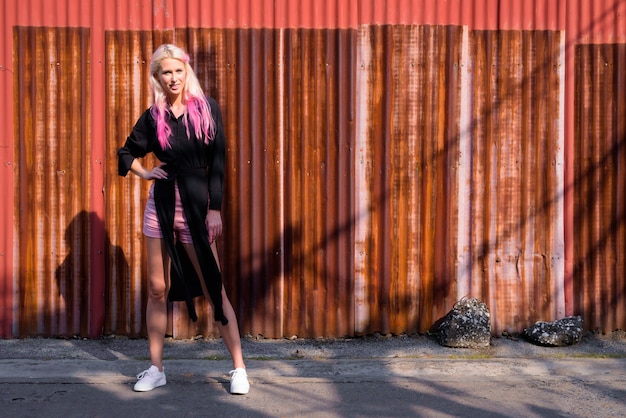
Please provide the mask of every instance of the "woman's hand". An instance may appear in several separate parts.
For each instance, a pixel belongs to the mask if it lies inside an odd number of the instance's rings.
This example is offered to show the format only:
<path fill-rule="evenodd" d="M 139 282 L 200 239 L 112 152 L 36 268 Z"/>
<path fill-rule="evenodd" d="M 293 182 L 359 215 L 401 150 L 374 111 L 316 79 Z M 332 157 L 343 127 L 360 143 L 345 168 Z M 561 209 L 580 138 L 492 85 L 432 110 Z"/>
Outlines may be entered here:
<path fill-rule="evenodd" d="M 163 168 L 167 163 L 162 163 L 150 170 L 146 169 L 139 161 L 138 159 L 134 159 L 132 163 L 130 169 L 133 173 L 142 178 L 147 180 L 156 179 L 166 179 L 168 176 Z"/>
<path fill-rule="evenodd" d="M 146 170 L 146 171 L 142 177 L 145 179 L 149 180 L 154 179 L 166 179 L 168 176 L 164 169 L 161 167 L 165 166 L 165 163 L 161 163 L 159 166 L 155 167 L 151 170 Z"/>
<path fill-rule="evenodd" d="M 209 243 L 213 243 L 222 233 L 222 222 L 221 215 L 220 211 L 216 210 L 209 210 L 207 214 L 206 221 L 205 221 L 208 233 Z"/>

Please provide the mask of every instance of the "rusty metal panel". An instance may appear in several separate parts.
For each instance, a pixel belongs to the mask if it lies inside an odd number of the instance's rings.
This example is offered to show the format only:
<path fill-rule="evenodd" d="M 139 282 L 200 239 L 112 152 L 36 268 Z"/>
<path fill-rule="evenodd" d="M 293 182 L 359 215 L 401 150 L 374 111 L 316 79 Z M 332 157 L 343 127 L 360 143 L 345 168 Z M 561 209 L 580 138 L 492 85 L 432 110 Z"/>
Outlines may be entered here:
<path fill-rule="evenodd" d="M 227 140 L 227 159 L 226 192 L 223 209 L 225 234 L 219 244 L 224 284 L 234 306 L 242 333 L 273 337 L 282 333 L 282 256 L 279 245 L 282 241 L 282 191 L 279 183 L 283 179 L 280 117 L 277 98 L 278 82 L 278 53 L 279 39 L 276 31 L 259 29 L 237 30 L 188 29 L 175 31 L 176 43 L 185 47 L 193 58 L 193 65 L 206 92 L 218 100 L 223 114 Z M 201 324 L 191 325 L 181 304 L 174 317 L 175 335 L 218 334 L 210 312 L 206 312 Z M 201 298 L 196 305 L 200 313 L 208 310 Z"/>
<path fill-rule="evenodd" d="M 228 164 L 226 204 L 226 230 L 224 238 L 224 280 L 236 310 L 242 333 L 272 337 L 282 334 L 284 273 L 284 253 L 280 245 L 284 242 L 284 192 L 283 187 L 285 164 L 283 152 L 282 118 L 280 104 L 281 40 L 278 31 L 265 29 L 229 30 L 224 33 L 224 42 L 215 58 L 203 61 L 205 66 L 215 65 L 217 77 L 211 91 L 221 104 L 227 128 L 227 154 Z M 208 32 L 201 31 L 197 35 L 202 36 Z"/>
<path fill-rule="evenodd" d="M 15 131 L 20 140 L 16 144 L 17 177 L 18 191 L 15 217 L 18 233 L 15 238 L 20 315 L 17 335 L 89 335 L 90 288 L 93 284 L 89 248 L 92 228 L 102 229 L 102 220 L 93 216 L 89 209 L 89 194 L 90 171 L 85 157 L 90 153 L 90 110 L 84 101 L 89 101 L 90 72 L 86 60 L 90 51 L 89 29 L 75 28 L 28 28 L 16 27 L 13 32 L 15 51 L 16 102 Z"/>
<path fill-rule="evenodd" d="M 592 329 L 607 330 L 623 329 L 626 323 L 626 272 L 624 259 L 626 248 L 626 98 L 623 93 L 626 82 L 626 44 L 604 44 L 600 45 L 581 45 L 576 48 L 576 103 L 575 216 L 575 252 L 574 278 L 576 311 L 583 315 L 587 327 Z"/>
<path fill-rule="evenodd" d="M 356 300 L 356 333 L 380 332 L 389 333 L 425 331 L 456 302 L 455 282 L 457 189 L 456 169 L 458 162 L 462 45 L 466 30 L 455 26 L 375 26 L 360 28 L 358 43 L 357 105 L 358 121 L 357 133 L 356 214 L 355 262 Z"/>
<path fill-rule="evenodd" d="M 488 303 L 492 316 L 492 331 L 498 334 L 503 331 L 516 332 L 542 318 L 554 318 L 564 305 L 555 292 L 563 276 L 563 247 L 559 229 L 562 213 L 559 155 L 563 140 L 559 129 L 560 107 L 559 103 L 560 75 L 554 69 L 558 67 L 561 45 L 559 32 L 543 31 L 475 31 L 470 35 L 471 77 L 473 97 L 470 126 L 472 130 L 471 245 L 472 268 L 470 294 Z"/>
<path fill-rule="evenodd" d="M 226 126 L 228 171 L 224 212 L 225 236 L 221 244 L 225 285 L 236 309 L 242 333 L 272 337 L 297 334 L 303 336 L 351 335 L 352 309 L 351 254 L 352 196 L 352 96 L 351 83 L 353 36 L 350 31 L 276 30 L 232 30 L 188 29 L 174 32 L 175 43 L 186 47 L 193 59 L 192 63 L 206 91 L 220 102 Z M 147 187 L 137 180 L 111 178 L 107 184 L 108 201 L 107 217 L 112 243 L 123 249 L 112 262 L 118 265 L 114 275 L 107 305 L 116 306 L 120 319 L 129 317 L 121 307 L 137 301 L 145 271 L 140 236 L 142 211 Z M 146 106 L 146 65 L 155 43 L 151 33 L 124 32 L 107 35 L 108 60 L 116 79 L 106 83 L 109 90 L 108 138 L 124 138 L 139 114 Z M 202 319 L 199 324 L 191 324 L 182 304 L 173 304 L 172 334 L 178 337 L 216 334 L 217 330 L 201 298 L 197 306 Z M 126 329 L 109 319 L 106 331 L 124 333 Z M 130 275 L 133 290 L 135 297 L 123 288 Z M 134 329 L 140 332 L 139 317 L 135 315 Z M 109 172 L 115 172 L 115 162 L 109 162 Z M 109 154 L 113 155 L 115 144 L 111 142 Z"/>
<path fill-rule="evenodd" d="M 145 253 L 141 231 L 143 215 L 149 184 L 131 175 L 122 181 L 117 175 L 117 149 L 122 146 L 136 120 L 149 105 L 148 76 L 149 59 L 153 49 L 161 43 L 155 32 L 154 40 L 152 32 L 127 31 L 123 32 L 107 32 L 105 37 L 106 65 L 109 70 L 105 74 L 106 123 L 107 151 L 106 167 L 105 194 L 105 221 L 107 234 L 106 245 L 107 285 L 105 291 L 105 303 L 107 307 L 103 333 L 112 334 L 135 336 L 145 335 L 145 308 L 147 300 Z M 144 163 L 148 166 L 155 160 L 149 156 Z"/>
<path fill-rule="evenodd" d="M 276 93 L 282 102 L 281 115 L 283 143 L 282 158 L 284 162 L 284 222 L 282 226 L 284 267 L 284 336 L 298 335 L 314 337 L 352 335 L 353 331 L 353 213 L 354 69 L 355 59 L 354 48 L 355 32 L 347 30 L 303 30 L 284 30 L 281 43 L 282 69 L 279 89 Z"/>

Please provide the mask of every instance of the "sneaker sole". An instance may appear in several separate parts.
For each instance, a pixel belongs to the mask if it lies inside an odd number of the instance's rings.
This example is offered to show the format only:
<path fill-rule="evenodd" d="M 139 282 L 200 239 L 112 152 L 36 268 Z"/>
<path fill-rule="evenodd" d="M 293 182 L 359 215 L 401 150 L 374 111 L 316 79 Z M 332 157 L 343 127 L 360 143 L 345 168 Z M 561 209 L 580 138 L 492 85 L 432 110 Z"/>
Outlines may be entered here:
<path fill-rule="evenodd" d="M 152 390 L 158 387 L 164 386 L 167 383 L 161 383 L 149 388 L 139 388 L 133 387 L 133 390 L 136 392 L 147 392 Z"/>
<path fill-rule="evenodd" d="M 246 392 L 240 391 L 235 391 L 237 392 L 231 391 L 230 394 L 235 395 L 245 395 L 249 393 L 249 391 L 244 391 Z"/>
<path fill-rule="evenodd" d="M 230 393 L 234 395 L 244 395 L 249 393 L 249 386 L 248 388 L 244 390 L 244 389 L 233 390 L 232 388 L 230 391 Z"/>

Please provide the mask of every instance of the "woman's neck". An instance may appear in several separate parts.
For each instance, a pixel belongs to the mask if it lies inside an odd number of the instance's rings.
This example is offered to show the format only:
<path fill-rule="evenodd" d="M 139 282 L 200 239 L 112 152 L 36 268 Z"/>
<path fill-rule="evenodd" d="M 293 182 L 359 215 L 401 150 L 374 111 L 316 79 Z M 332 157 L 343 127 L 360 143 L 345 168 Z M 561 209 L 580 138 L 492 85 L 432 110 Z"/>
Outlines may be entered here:
<path fill-rule="evenodd" d="M 170 100 L 173 98 L 169 98 L 168 103 L 169 101 L 169 107 L 172 112 L 176 118 L 180 117 L 185 111 L 186 107 L 182 100 L 182 99 L 180 95 L 172 99 L 174 99 L 175 100 Z"/>

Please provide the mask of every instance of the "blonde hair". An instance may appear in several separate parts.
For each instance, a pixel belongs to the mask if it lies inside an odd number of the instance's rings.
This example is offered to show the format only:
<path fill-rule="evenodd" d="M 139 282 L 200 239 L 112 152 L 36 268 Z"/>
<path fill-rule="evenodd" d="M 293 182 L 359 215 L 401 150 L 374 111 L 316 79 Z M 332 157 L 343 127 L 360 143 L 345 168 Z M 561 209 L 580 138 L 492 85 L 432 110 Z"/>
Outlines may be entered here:
<path fill-rule="evenodd" d="M 157 130 L 157 139 L 163 149 L 172 148 L 169 139 L 172 132 L 167 120 L 170 116 L 168 109 L 167 97 L 158 78 L 162 60 L 168 58 L 179 60 L 185 65 L 186 79 L 182 93 L 182 100 L 185 105 L 185 111 L 183 115 L 183 120 L 187 133 L 190 138 L 190 125 L 193 129 L 196 137 L 207 143 L 212 140 L 215 134 L 215 122 L 212 117 L 207 100 L 196 75 L 189 63 L 189 55 L 181 48 L 171 44 L 163 44 L 156 49 L 152 56 L 150 63 L 150 86 L 154 101 L 150 111 L 156 122 Z"/>

